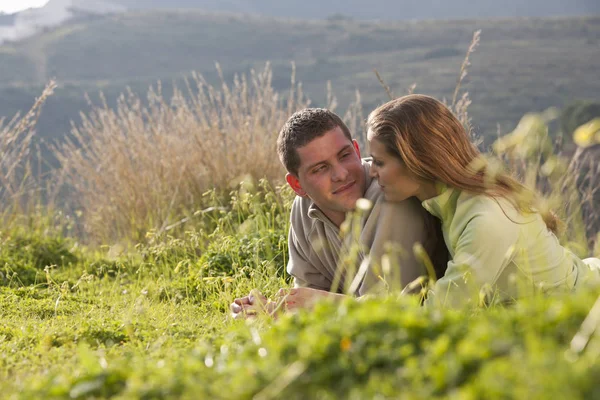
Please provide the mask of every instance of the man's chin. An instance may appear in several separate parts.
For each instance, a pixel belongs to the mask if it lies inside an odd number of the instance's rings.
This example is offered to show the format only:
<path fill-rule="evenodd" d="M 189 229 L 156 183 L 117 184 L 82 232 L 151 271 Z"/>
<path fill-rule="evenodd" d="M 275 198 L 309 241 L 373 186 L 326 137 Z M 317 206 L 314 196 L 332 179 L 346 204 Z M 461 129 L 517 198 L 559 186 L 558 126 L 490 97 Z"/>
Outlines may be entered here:
<path fill-rule="evenodd" d="M 362 197 L 362 193 L 357 193 L 359 192 L 355 189 L 351 190 L 349 190 L 335 195 L 339 200 L 339 201 L 344 203 L 345 204 L 352 204 L 352 209 L 356 203 L 356 201 Z"/>
<path fill-rule="evenodd" d="M 363 197 L 361 196 L 354 196 L 351 198 L 349 198 L 344 201 L 344 207 L 347 211 L 352 211 L 356 209 L 356 204 L 359 199 Z"/>

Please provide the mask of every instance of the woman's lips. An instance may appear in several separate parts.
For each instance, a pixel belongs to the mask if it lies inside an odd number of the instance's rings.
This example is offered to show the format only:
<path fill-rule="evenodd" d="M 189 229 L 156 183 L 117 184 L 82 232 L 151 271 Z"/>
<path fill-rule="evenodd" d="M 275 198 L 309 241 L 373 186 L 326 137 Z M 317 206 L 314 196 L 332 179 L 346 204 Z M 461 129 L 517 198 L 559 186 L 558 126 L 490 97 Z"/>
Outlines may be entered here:
<path fill-rule="evenodd" d="M 337 189 L 332 193 L 334 194 L 338 194 L 343 192 L 349 189 L 354 186 L 356 182 L 354 181 L 351 182 Z"/>

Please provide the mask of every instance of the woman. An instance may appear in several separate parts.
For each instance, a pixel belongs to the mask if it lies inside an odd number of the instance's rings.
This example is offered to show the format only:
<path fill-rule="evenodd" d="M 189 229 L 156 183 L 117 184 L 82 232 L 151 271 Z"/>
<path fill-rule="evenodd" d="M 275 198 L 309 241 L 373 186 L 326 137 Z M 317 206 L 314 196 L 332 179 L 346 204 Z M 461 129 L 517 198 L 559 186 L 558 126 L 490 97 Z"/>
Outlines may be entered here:
<path fill-rule="evenodd" d="M 386 103 L 371 113 L 367 123 L 372 160 L 371 174 L 378 179 L 388 201 L 400 201 L 415 195 L 426 210 L 441 220 L 444 239 L 452 258 L 445 273 L 430 290 L 427 302 L 455 305 L 471 301 L 479 302 L 483 293 L 487 301 L 494 300 L 507 301 L 539 291 L 570 290 L 595 277 L 600 264 L 598 259 L 581 260 L 561 245 L 555 235 L 558 223 L 555 214 L 536 212 L 534 197 L 526 188 L 507 174 L 497 173 L 492 177 L 475 145 L 471 143 L 465 129 L 448 108 L 434 98 L 422 95 L 409 95 Z"/>

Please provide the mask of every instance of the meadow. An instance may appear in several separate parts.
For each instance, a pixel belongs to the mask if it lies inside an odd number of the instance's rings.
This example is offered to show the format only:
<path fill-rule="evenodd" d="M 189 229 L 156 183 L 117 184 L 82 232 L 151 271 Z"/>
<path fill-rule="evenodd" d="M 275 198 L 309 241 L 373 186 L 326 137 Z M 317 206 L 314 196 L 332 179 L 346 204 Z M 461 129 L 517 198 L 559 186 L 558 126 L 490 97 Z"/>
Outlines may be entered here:
<path fill-rule="evenodd" d="M 596 377 L 599 372 L 600 342 L 597 335 L 600 290 L 596 288 L 552 298 L 534 297 L 510 306 L 475 306 L 462 310 L 423 309 L 415 299 L 393 293 L 359 302 L 351 299 L 341 304 L 321 303 L 309 312 L 279 317 L 276 322 L 264 314 L 248 322 L 230 319 L 227 308 L 233 299 L 259 287 L 269 297 L 290 282 L 283 269 L 286 257 L 287 211 L 291 197 L 290 191 L 274 191 L 266 186 L 236 190 L 225 210 L 207 212 L 197 226 L 178 237 L 152 232 L 129 253 L 115 246 L 92 250 L 67 237 L 34 219 L 31 225 L 2 232 L 2 285 L 0 289 L 2 388 L 3 398 L 87 399 L 91 398 L 188 399 L 365 398 L 596 398 L 600 393 Z"/>
<path fill-rule="evenodd" d="M 596 331 L 600 320 L 600 287 L 548 297 L 536 296 L 508 305 L 480 302 L 458 310 L 420 308 L 418 299 L 394 291 L 360 301 L 349 298 L 340 304 L 320 303 L 311 310 L 274 319 L 261 314 L 249 321 L 232 320 L 228 304 L 258 287 L 268 298 L 291 283 L 286 271 L 289 208 L 294 195 L 282 182 L 283 172 L 275 154 L 275 133 L 291 112 L 310 102 L 292 73 L 288 90 L 276 91 L 270 66 L 215 86 L 198 74 L 168 97 L 158 84 L 144 97 L 125 91 L 114 109 L 105 104 L 82 116 L 82 122 L 74 126 L 69 140 L 52 148 L 60 167 L 41 177 L 41 153 L 34 140 L 36 122 L 44 102 L 51 96 L 55 85 L 51 82 L 29 113 L 0 124 L 1 229 L 0 234 L 0 389 L 4 398 L 29 399 L 139 398 L 150 399 L 405 398 L 598 398 L 600 389 L 596 378 L 600 372 L 600 339 Z M 598 230 L 598 121 L 585 121 L 573 133 L 577 150 L 563 154 L 549 127 L 558 116 L 555 110 L 525 115 L 514 130 L 496 141 L 488 162 L 511 169 L 544 196 L 543 206 L 554 208 L 565 222 L 559 239 L 580 256 L 600 253 Z M 459 81 L 450 106 L 468 126 L 470 100 Z M 353 132 L 360 132 L 364 111 L 358 97 L 343 115 Z M 468 58 L 458 75 L 468 70 Z"/>

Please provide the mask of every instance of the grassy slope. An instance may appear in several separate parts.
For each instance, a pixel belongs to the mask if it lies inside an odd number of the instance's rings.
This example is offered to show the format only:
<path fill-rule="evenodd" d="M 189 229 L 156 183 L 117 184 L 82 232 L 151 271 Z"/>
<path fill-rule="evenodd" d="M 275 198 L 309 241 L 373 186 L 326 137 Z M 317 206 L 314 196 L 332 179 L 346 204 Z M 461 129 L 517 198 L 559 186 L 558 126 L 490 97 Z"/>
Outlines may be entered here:
<path fill-rule="evenodd" d="M 234 211 L 217 215 L 211 230 L 210 218 L 177 239 L 165 235 L 148 237 L 154 243 L 135 247 L 138 253 L 129 257 L 119 255 L 118 245 L 92 254 L 46 229 L 14 230 L 0 233 L 0 386 L 4 399 L 52 398 L 187 399 L 311 398 L 320 399 L 353 398 L 597 398 L 600 344 L 596 335 L 582 354 L 567 351 L 595 300 L 599 290 L 563 294 L 556 299 L 536 297 L 506 308 L 494 305 L 490 310 L 468 308 L 459 312 L 422 309 L 414 299 L 392 297 L 325 307 L 276 322 L 259 320 L 248 324 L 228 318 L 228 303 L 255 287 L 272 298 L 280 287 L 288 286 L 279 268 L 285 264 L 288 205 L 273 211 L 271 201 L 251 195 L 247 203 L 232 204 Z M 243 219 L 239 213 L 244 208 L 250 212 Z"/>
<path fill-rule="evenodd" d="M 482 44 L 473 58 L 467 87 L 474 101 L 472 112 L 475 125 L 486 134 L 495 134 L 497 122 L 505 130 L 511 129 L 522 114 L 552 106 L 561 106 L 576 98 L 599 98 L 600 82 L 597 78 L 597 64 L 600 57 L 600 18 L 525 19 L 403 22 L 381 24 L 346 21 L 307 21 L 225 15 L 216 16 L 200 12 L 165 12 L 147 11 L 73 23 L 24 42 L 0 47 L 0 114 L 8 115 L 25 108 L 34 86 L 54 76 L 69 90 L 59 90 L 52 105 L 52 117 L 42 116 L 40 130 L 44 136 L 59 137 L 68 129 L 68 121 L 86 106 L 82 91 L 96 92 L 101 87 L 112 99 L 128 84 L 140 91 L 159 78 L 169 81 L 197 70 L 215 79 L 214 62 L 219 61 L 228 77 L 268 60 L 275 65 L 274 85 L 285 89 L 289 79 L 290 61 L 294 60 L 298 67 L 298 78 L 305 83 L 306 90 L 318 105 L 324 102 L 326 81 L 331 80 L 342 110 L 350 102 L 356 89 L 360 90 L 367 110 L 387 99 L 371 70 L 377 68 L 398 96 L 415 81 L 418 91 L 441 97 L 451 97 L 462 58 L 474 30 L 482 28 Z M 68 99 L 62 107 L 62 95 Z"/>

